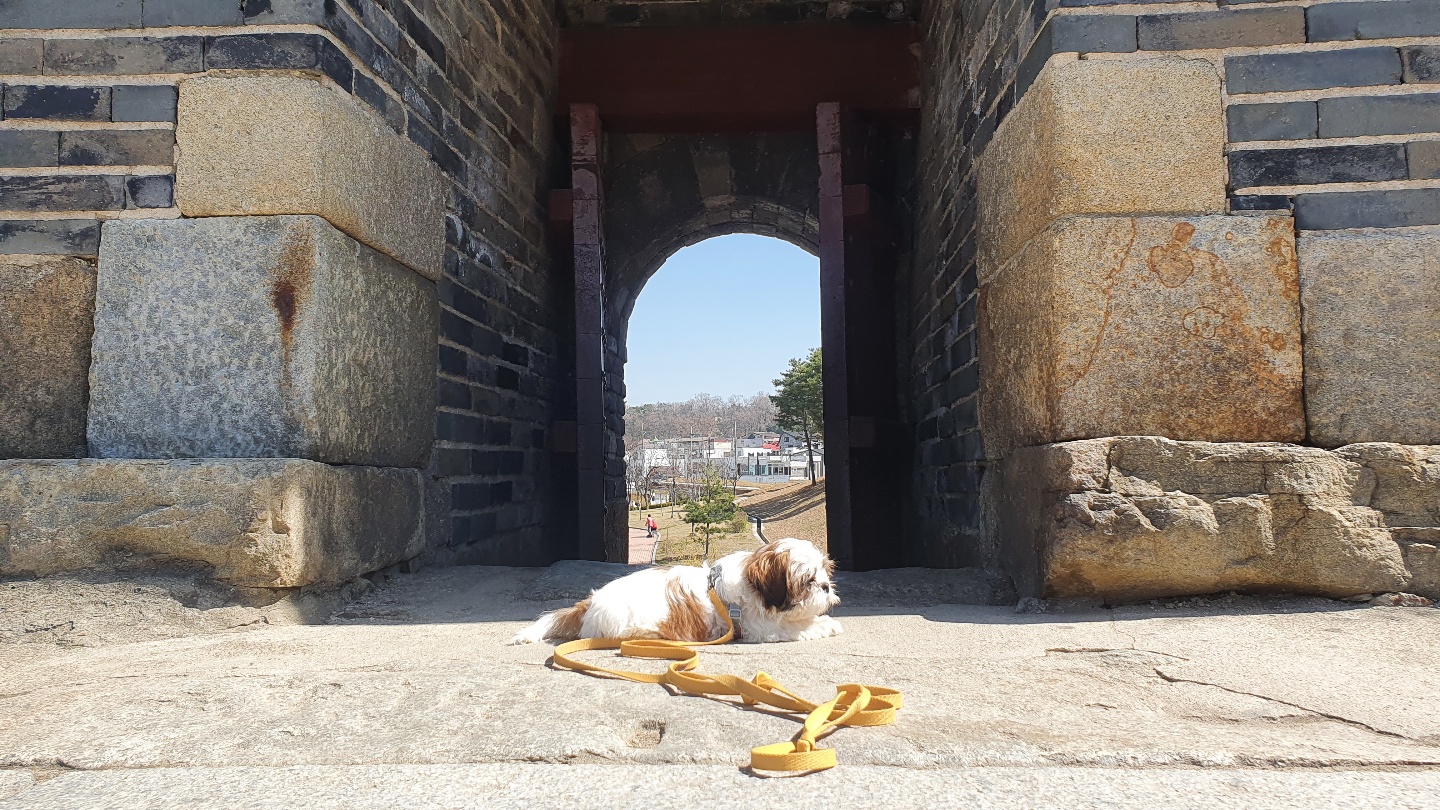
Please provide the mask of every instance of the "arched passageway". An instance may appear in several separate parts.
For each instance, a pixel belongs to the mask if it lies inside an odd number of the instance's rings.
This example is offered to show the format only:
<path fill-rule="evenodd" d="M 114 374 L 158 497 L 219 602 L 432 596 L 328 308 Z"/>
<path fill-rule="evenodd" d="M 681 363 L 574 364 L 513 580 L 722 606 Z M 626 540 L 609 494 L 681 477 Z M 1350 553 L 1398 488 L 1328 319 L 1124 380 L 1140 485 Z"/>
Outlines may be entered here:
<path fill-rule="evenodd" d="M 605 387 L 606 547 L 615 546 L 627 530 L 623 471 L 625 444 L 625 370 L 629 321 L 641 289 L 677 250 L 717 236 L 745 233 L 777 237 L 817 254 L 819 246 L 818 197 L 818 161 L 814 137 L 793 133 L 774 134 L 676 135 L 620 134 L 609 137 L 602 173 L 606 203 Z"/>
<path fill-rule="evenodd" d="M 871 568 L 902 564 L 904 548 L 889 514 L 905 498 L 902 470 L 909 433 L 902 423 L 896 349 L 901 344 L 896 280 L 907 262 L 914 181 L 914 111 L 919 86 L 913 27 L 858 27 L 824 25 L 777 30 L 570 32 L 562 44 L 560 90 L 571 153 L 571 185 L 552 206 L 552 222 L 571 239 L 575 288 L 575 361 L 576 555 L 617 560 L 626 555 L 623 410 L 626 324 L 638 290 L 670 253 L 710 236 L 741 232 L 775 236 L 812 250 L 820 257 L 830 551 L 843 567 Z"/>

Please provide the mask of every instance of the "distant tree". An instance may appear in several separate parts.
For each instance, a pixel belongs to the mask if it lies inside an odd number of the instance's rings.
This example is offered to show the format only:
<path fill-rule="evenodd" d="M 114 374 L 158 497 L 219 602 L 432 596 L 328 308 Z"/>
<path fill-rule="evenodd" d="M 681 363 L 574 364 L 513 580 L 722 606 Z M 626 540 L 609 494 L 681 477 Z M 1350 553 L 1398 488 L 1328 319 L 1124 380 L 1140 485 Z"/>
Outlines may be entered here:
<path fill-rule="evenodd" d="M 684 509 L 684 520 L 692 525 L 692 532 L 697 529 L 703 533 L 706 561 L 710 559 L 710 545 L 711 535 L 717 525 L 725 524 L 731 521 L 737 513 L 735 497 L 727 488 L 722 478 L 712 469 L 707 468 L 698 489 L 698 498 L 685 502 Z"/>
<path fill-rule="evenodd" d="M 766 394 L 758 393 L 749 397 L 735 396 L 725 399 L 709 394 L 699 394 L 684 402 L 627 405 L 625 414 L 627 434 L 639 439 L 666 439 L 699 436 L 732 437 L 776 429 L 775 408 Z"/>
<path fill-rule="evenodd" d="M 823 438 L 823 396 L 821 350 L 817 348 L 811 351 L 807 357 L 789 360 L 789 367 L 779 378 L 772 381 L 778 392 L 770 397 L 777 410 L 777 422 L 784 429 L 802 432 L 805 437 L 808 472 L 811 483 L 817 481 L 813 456 L 814 437 Z"/>

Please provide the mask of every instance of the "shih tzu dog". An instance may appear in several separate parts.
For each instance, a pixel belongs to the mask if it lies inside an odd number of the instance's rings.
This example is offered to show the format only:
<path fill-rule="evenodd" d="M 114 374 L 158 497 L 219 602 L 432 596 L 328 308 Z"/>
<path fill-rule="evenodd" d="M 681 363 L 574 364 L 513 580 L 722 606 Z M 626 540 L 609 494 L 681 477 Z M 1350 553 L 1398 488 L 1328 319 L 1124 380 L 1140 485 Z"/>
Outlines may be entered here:
<path fill-rule="evenodd" d="M 722 636 L 726 625 L 709 596 L 711 587 L 739 618 L 734 620 L 737 639 L 749 642 L 799 641 L 829 637 L 843 632 L 840 623 L 826 613 L 840 602 L 831 578 L 835 564 L 810 542 L 791 538 L 767 544 L 754 551 L 733 553 L 706 567 L 682 566 L 644 569 L 606 584 L 572 607 L 547 613 L 512 639 L 513 644 L 593 638 L 657 638 L 681 641 L 705 641 Z"/>

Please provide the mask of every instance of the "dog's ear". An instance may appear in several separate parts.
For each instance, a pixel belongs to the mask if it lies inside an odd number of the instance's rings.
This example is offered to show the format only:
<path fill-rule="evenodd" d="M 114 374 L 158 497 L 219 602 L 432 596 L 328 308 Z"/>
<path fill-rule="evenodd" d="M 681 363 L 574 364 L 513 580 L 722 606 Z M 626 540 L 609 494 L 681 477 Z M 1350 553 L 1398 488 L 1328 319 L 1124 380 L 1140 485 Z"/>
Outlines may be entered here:
<path fill-rule="evenodd" d="M 823 566 L 827 575 L 833 577 L 836 569 L 836 564 L 833 559 L 826 557 Z"/>
<path fill-rule="evenodd" d="M 786 610 L 794 603 L 790 556 L 788 552 L 779 550 L 773 544 L 764 546 L 751 554 L 744 566 L 743 575 L 752 588 L 759 594 L 766 607 L 778 611 Z"/>

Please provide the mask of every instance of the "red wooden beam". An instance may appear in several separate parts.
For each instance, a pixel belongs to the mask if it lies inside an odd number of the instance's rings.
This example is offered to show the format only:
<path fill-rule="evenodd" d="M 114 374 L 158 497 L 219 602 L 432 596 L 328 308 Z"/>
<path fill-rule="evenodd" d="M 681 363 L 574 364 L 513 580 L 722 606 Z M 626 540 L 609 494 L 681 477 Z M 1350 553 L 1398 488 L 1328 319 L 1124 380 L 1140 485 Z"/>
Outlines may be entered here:
<path fill-rule="evenodd" d="M 814 131 L 816 105 L 830 101 L 873 117 L 912 118 L 918 108 L 920 81 L 919 29 L 912 23 L 861 25 L 850 23 L 804 24 L 678 28 L 565 29 L 561 31 L 559 110 L 568 113 L 573 102 L 593 103 L 605 111 L 605 129 L 618 132 L 654 132 Z"/>

